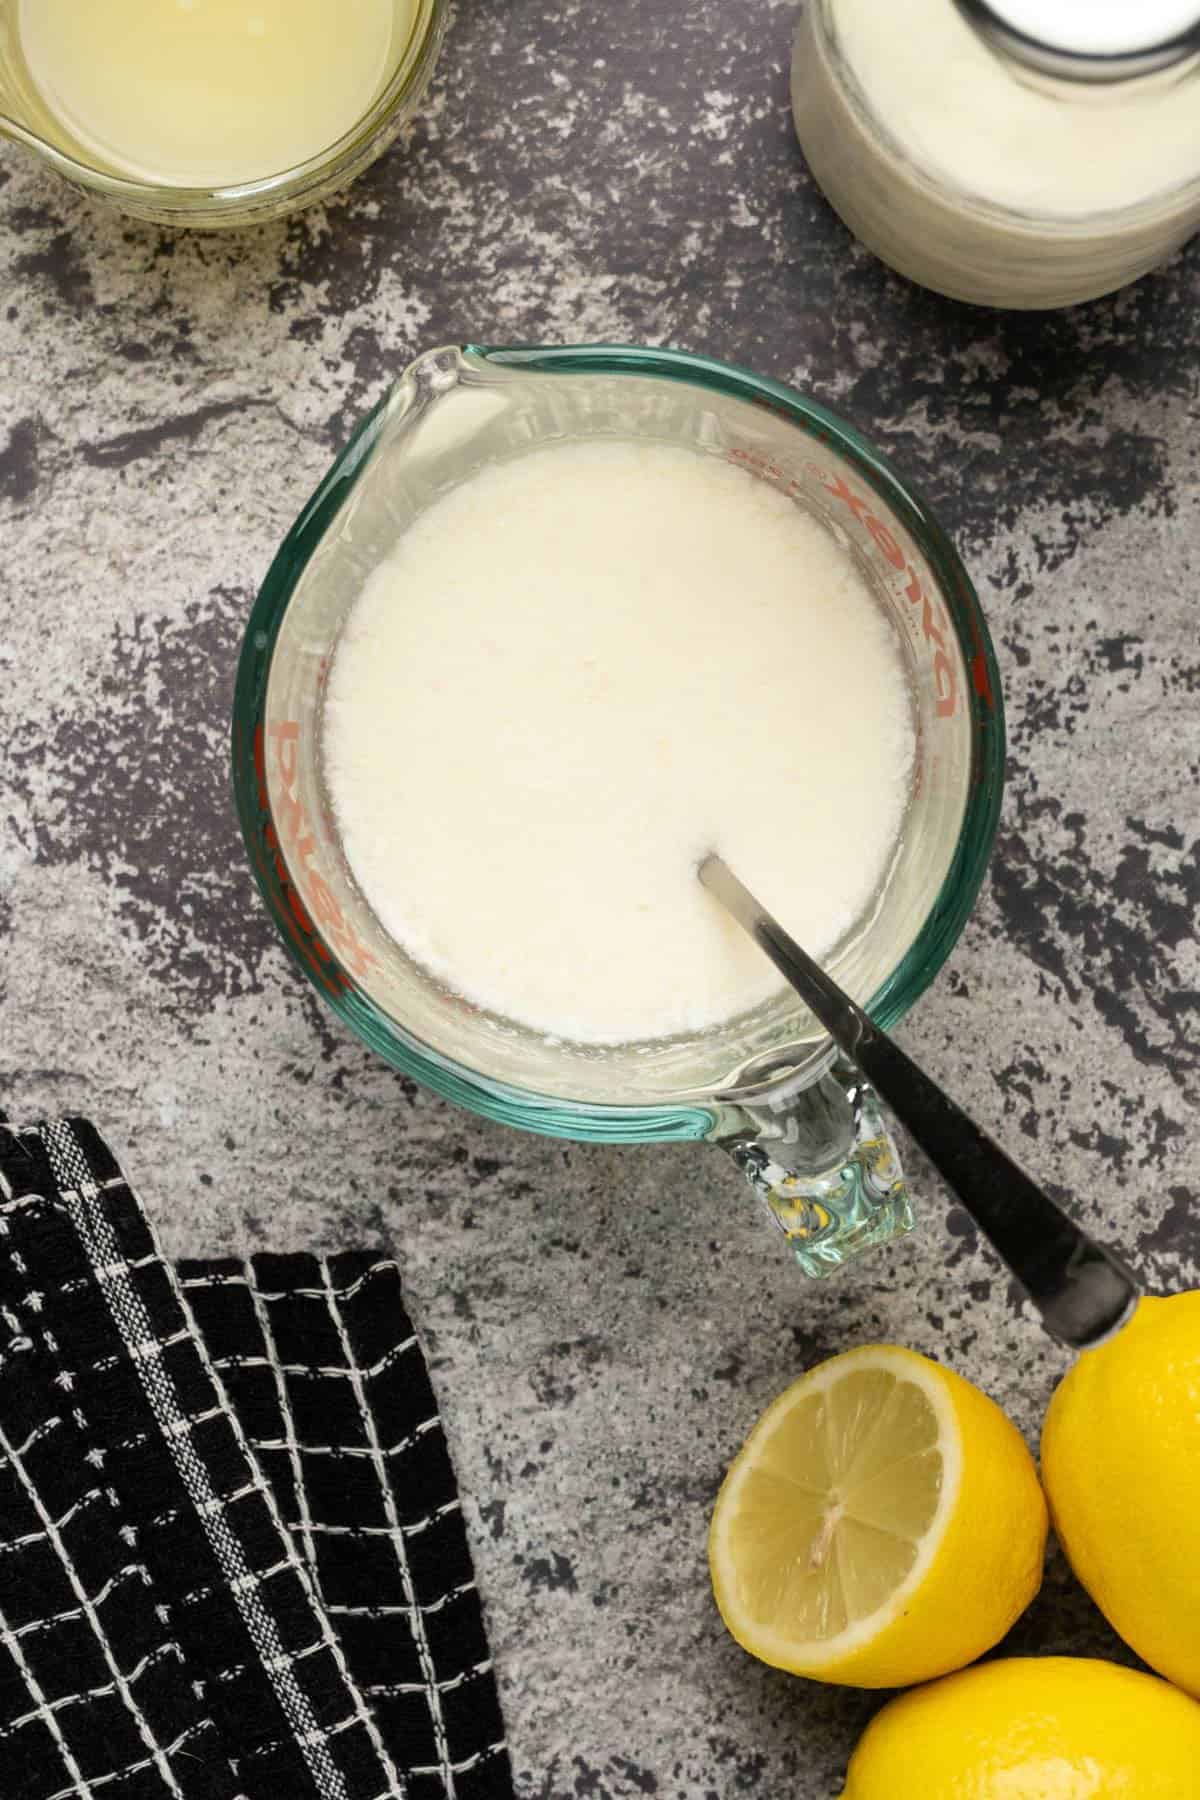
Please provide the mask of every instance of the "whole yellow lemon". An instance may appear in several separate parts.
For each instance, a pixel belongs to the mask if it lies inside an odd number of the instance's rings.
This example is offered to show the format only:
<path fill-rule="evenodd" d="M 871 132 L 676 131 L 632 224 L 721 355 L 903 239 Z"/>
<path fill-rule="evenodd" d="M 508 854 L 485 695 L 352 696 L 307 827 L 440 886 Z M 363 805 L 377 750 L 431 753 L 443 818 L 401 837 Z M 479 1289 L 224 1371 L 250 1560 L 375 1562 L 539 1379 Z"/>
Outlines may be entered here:
<path fill-rule="evenodd" d="M 981 1664 L 913 1690 L 890 1702 L 869 1725 L 851 1759 L 842 1800 L 1196 1800 L 1200 1793 L 1200 1705 L 1159 1679 L 1098 1660 L 1051 1657 L 1003 1659 Z"/>
<path fill-rule="evenodd" d="M 1055 1391 L 1045 1422 L 1041 1446 L 1043 1479 L 1058 1536 L 1075 1572 L 1117 1632 L 1161 1675 L 1200 1698 L 1200 1290 L 1165 1299 L 1144 1298 L 1130 1323 L 1105 1344 L 1082 1355 Z"/>

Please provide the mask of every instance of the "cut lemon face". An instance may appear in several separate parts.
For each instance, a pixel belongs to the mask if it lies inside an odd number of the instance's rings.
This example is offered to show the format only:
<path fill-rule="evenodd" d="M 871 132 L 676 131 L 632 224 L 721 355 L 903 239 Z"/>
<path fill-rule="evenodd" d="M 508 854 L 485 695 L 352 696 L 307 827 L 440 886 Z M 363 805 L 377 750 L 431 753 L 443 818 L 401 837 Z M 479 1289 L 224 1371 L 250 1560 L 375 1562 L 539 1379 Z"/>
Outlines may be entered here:
<path fill-rule="evenodd" d="M 812 1678 L 871 1686 L 909 1685 L 963 1666 L 997 1642 L 1032 1599 L 1041 1580 L 1048 1517 L 1032 1459 L 1017 1430 L 994 1403 L 968 1382 L 917 1353 L 891 1346 L 872 1346 L 832 1358 L 796 1381 L 760 1419 L 729 1471 L 713 1515 L 708 1552 L 715 1595 L 725 1623 L 741 1645 L 766 1662 Z"/>

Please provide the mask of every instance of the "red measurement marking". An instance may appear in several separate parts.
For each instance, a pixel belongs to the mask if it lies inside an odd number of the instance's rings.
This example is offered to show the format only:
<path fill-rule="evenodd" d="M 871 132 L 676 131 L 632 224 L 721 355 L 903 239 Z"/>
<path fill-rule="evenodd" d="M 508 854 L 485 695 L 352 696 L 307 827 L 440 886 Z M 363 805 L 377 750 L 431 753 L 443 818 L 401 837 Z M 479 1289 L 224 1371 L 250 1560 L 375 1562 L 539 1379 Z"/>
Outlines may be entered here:
<path fill-rule="evenodd" d="M 286 898 L 289 912 L 281 920 L 317 980 L 326 987 L 347 985 L 345 975 L 333 963 L 334 954 L 355 975 L 362 978 L 378 961 L 361 940 L 318 866 L 318 841 L 297 792 L 301 727 L 291 720 L 272 723 L 255 735 L 255 762 L 261 801 L 267 808 L 266 753 L 269 745 L 272 772 L 276 779 L 275 801 L 264 836 L 266 848 L 272 853 L 277 880 Z"/>
<path fill-rule="evenodd" d="M 911 605 L 920 608 L 921 633 L 929 649 L 937 693 L 936 711 L 939 716 L 952 716 L 958 708 L 959 680 L 947 643 L 951 630 L 944 608 L 932 597 L 890 529 L 871 510 L 871 499 L 853 489 L 843 478 L 812 460 L 804 466 L 832 498 L 847 509 L 870 536 L 889 565 L 907 580 L 902 592 Z M 728 452 L 729 461 L 749 468 L 790 497 L 801 497 L 804 491 L 802 483 L 791 477 L 761 453 L 736 447 Z"/>

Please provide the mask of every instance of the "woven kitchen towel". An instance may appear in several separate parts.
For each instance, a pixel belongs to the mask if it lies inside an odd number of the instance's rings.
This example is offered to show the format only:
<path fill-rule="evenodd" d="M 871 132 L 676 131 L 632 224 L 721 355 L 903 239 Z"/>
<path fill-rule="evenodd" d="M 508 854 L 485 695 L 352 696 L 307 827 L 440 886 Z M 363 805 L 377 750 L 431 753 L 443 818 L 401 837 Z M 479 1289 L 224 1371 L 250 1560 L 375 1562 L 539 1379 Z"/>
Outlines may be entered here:
<path fill-rule="evenodd" d="M 249 1262 L 168 1263 L 110 1153 L 86 1121 L 66 1121 L 19 1132 L 0 1124 L 0 1794 L 7 1800 L 506 1800 L 513 1790 L 499 1707 L 455 1484 L 422 1353 L 404 1312 L 396 1265 L 368 1254 L 260 1256 Z"/>

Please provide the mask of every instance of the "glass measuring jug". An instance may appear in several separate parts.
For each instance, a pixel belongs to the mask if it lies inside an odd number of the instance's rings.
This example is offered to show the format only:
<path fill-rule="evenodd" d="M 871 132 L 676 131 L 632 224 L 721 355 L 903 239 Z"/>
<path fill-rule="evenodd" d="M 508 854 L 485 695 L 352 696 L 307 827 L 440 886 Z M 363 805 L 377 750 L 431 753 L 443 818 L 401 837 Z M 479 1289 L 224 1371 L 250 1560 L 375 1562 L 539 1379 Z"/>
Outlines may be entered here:
<path fill-rule="evenodd" d="M 542 1133 L 595 1141 L 711 1140 L 727 1150 L 766 1204 L 809 1275 L 827 1274 L 856 1252 L 910 1229 L 912 1210 L 897 1156 L 875 1098 L 790 991 L 702 1033 L 612 1047 L 548 1040 L 453 993 L 403 953 L 366 906 L 344 857 L 321 766 L 321 712 L 332 650 L 363 583 L 410 523 L 439 495 L 487 464 L 553 442 L 597 437 L 649 439 L 728 459 L 820 518 L 866 577 L 896 629 L 912 699 L 918 742 L 902 835 L 868 906 L 826 960 L 831 971 L 885 1025 L 895 1024 L 935 975 L 967 918 L 985 869 L 998 813 L 1005 748 L 995 660 L 977 600 L 956 553 L 923 504 L 849 426 L 785 386 L 697 356 L 632 348 L 486 349 L 441 348 L 416 359 L 361 426 L 281 547 L 249 620 L 238 672 L 232 745 L 239 819 L 260 889 L 295 961 L 344 1021 L 392 1064 L 484 1117 Z M 856 695 L 846 694 L 845 729 L 853 732 Z"/>
<path fill-rule="evenodd" d="M 257 178 L 223 186 L 189 186 L 132 177 L 85 142 L 48 101 L 25 51 L 21 19 L 39 0 L 0 0 L 0 134 L 32 151 L 75 186 L 106 199 L 134 217 L 166 225 L 195 228 L 233 227 L 259 223 L 307 206 L 347 186 L 388 147 L 419 104 L 436 62 L 448 11 L 448 0 L 395 0 L 395 18 L 382 79 L 365 111 L 339 137 L 303 161 Z M 262 10 L 246 1 L 246 31 L 260 33 L 266 28 Z"/>

